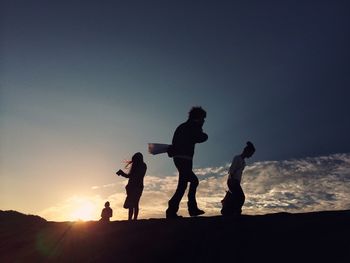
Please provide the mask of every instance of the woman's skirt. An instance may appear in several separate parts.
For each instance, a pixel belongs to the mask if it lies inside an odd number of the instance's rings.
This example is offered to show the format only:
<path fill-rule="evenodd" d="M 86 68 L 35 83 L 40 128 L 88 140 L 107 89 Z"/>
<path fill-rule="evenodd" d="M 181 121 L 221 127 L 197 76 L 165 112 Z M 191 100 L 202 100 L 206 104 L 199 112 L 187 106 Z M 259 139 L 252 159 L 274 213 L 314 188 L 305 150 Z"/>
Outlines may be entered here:
<path fill-rule="evenodd" d="M 127 197 L 126 198 L 123 207 L 127 209 L 129 208 L 133 208 L 138 207 L 139 201 L 141 197 L 143 191 L 143 187 L 131 187 L 127 185 L 126 188 Z"/>

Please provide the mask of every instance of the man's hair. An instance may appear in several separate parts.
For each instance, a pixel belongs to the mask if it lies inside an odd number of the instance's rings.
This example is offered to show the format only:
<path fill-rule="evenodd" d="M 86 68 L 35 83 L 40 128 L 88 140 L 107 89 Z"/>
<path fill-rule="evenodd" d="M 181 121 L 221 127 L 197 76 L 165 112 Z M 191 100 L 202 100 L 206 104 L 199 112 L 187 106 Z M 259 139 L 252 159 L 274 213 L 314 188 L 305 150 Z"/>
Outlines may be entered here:
<path fill-rule="evenodd" d="M 197 119 L 206 118 L 206 112 L 202 107 L 198 106 L 196 107 L 192 107 L 189 113 L 189 119 Z"/>
<path fill-rule="evenodd" d="M 255 147 L 252 142 L 248 141 L 246 144 L 245 150 L 249 150 L 250 151 L 255 152 L 256 148 L 255 150 Z"/>

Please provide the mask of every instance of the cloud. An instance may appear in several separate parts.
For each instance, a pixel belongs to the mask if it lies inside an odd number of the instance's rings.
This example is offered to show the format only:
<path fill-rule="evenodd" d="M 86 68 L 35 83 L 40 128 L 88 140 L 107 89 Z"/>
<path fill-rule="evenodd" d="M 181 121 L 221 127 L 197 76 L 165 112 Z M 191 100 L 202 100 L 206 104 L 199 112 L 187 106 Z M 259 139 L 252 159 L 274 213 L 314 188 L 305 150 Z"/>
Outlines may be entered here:
<path fill-rule="evenodd" d="M 115 184 L 113 183 L 109 184 L 108 184 L 100 186 L 92 186 L 91 189 L 94 190 L 100 189 L 103 188 L 110 188 L 115 186 Z"/>
<path fill-rule="evenodd" d="M 247 165 L 243 175 L 242 186 L 246 196 L 246 201 L 243 208 L 243 214 L 260 214 L 280 212 L 305 212 L 329 210 L 339 210 L 350 209 L 350 154 L 336 154 L 327 156 L 279 161 L 271 161 L 257 162 Z M 207 215 L 220 215 L 221 201 L 227 189 L 226 183 L 228 170 L 230 163 L 217 167 L 206 167 L 194 170 L 200 181 L 197 191 L 197 200 L 199 207 L 205 210 Z M 155 218 L 164 217 L 168 201 L 176 190 L 178 175 L 159 177 L 146 174 L 144 191 L 140 203 L 140 218 Z M 103 198 L 99 195 L 86 198 L 96 205 L 96 211 L 95 219 L 97 219 L 105 201 L 109 200 L 114 211 L 113 220 L 127 219 L 127 210 L 122 207 L 126 196 L 124 188 L 125 183 L 108 184 L 98 187 L 93 187 L 94 191 L 104 191 L 108 188 L 119 186 L 119 193 L 113 193 Z M 73 197 L 45 211 L 58 221 L 60 212 L 68 214 L 76 203 Z M 179 214 L 187 216 L 187 198 L 186 193 L 180 205 Z"/>
<path fill-rule="evenodd" d="M 276 162 L 262 162 L 253 164 L 245 170 L 243 186 L 247 199 L 245 206 L 246 210 L 252 213 L 258 213 L 279 212 L 283 211 L 290 212 L 304 212 L 325 210 L 346 209 L 350 209 L 350 154 L 334 154 L 334 155 L 309 158 L 288 160 Z"/>
<path fill-rule="evenodd" d="M 337 210 L 350 209 L 350 154 L 335 154 L 333 155 L 299 159 L 295 159 L 280 161 L 273 161 L 257 162 L 247 166 L 243 174 L 242 186 L 246 196 L 246 201 L 243 209 L 243 213 L 248 214 L 260 214 L 278 212 L 305 212 L 327 210 Z M 226 183 L 229 164 L 219 167 L 211 167 L 196 170 L 196 174 L 201 178 L 197 196 L 199 204 L 206 209 L 206 214 L 211 215 L 220 214 L 221 202 L 227 188 Z"/>

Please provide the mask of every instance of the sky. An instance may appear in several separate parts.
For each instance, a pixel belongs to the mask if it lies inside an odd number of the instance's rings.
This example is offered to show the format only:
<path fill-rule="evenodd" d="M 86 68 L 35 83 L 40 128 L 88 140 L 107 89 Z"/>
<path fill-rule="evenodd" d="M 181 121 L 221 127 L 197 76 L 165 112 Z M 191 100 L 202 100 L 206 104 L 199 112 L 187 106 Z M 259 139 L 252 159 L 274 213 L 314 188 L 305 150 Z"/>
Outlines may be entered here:
<path fill-rule="evenodd" d="M 147 142 L 170 143 L 175 128 L 186 119 L 191 106 L 202 106 L 208 113 L 203 129 L 209 136 L 208 142 L 197 145 L 193 164 L 199 177 L 198 200 L 208 215 L 220 214 L 220 201 L 225 193 L 228 167 L 234 155 L 239 154 L 248 139 L 255 144 L 257 151 L 249 161 L 244 175 L 243 187 L 247 197 L 242 213 L 253 214 L 276 212 L 296 212 L 339 209 L 349 209 L 350 175 L 349 159 L 350 145 L 349 99 L 350 95 L 350 22 L 348 1 L 87 1 L 10 1 L 0 0 L 0 209 L 40 215 L 50 220 L 98 219 L 104 202 L 109 200 L 114 211 L 113 220 L 127 219 L 127 211 L 122 208 L 127 180 L 114 175 L 135 152 L 143 152 L 148 168 L 145 180 L 145 189 L 141 202 L 140 218 L 163 217 L 167 201 L 176 188 L 177 173 L 171 159 L 164 155 L 153 156 L 147 153 Z"/>

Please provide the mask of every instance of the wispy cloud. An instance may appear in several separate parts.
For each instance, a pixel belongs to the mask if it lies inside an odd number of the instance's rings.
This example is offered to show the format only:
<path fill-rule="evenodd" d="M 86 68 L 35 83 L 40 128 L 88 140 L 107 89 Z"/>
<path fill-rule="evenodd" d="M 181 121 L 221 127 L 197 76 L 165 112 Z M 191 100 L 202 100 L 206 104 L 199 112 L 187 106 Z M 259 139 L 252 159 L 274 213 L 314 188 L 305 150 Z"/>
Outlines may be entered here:
<path fill-rule="evenodd" d="M 243 177 L 242 186 L 246 195 L 246 201 L 243 208 L 243 214 L 258 214 L 280 212 L 304 212 L 330 210 L 350 209 L 350 154 L 335 154 L 333 155 L 301 159 L 294 159 L 282 161 L 274 161 L 256 162 L 246 167 Z M 221 201 L 227 189 L 226 183 L 229 164 L 218 167 L 207 167 L 194 170 L 200 180 L 197 192 L 197 200 L 200 208 L 204 209 L 207 215 L 220 215 Z M 164 217 L 168 201 L 176 189 L 177 183 L 177 176 L 155 177 L 157 176 L 145 175 L 145 188 L 141 200 L 140 218 Z M 127 219 L 127 210 L 122 208 L 125 197 L 125 192 L 118 192 L 110 195 L 105 199 L 96 194 L 92 199 L 101 210 L 106 199 L 110 201 L 114 212 L 114 220 Z M 67 211 L 73 200 L 68 200 L 46 211 L 57 215 L 63 211 Z M 187 216 L 186 205 L 187 199 L 185 195 L 180 206 L 179 214 Z M 105 188 L 115 187 L 113 183 L 102 186 L 92 188 L 101 191 Z M 95 216 L 98 220 L 100 209 Z"/>
<path fill-rule="evenodd" d="M 100 189 L 103 188 L 110 188 L 115 186 L 115 184 L 113 183 L 109 184 L 107 184 L 100 186 L 92 186 L 91 189 L 94 190 Z"/>
<path fill-rule="evenodd" d="M 245 206 L 247 210 L 255 213 L 259 212 L 261 213 L 281 211 L 300 212 L 341 209 L 350 209 L 350 154 L 336 154 L 328 156 L 276 162 L 264 162 L 254 164 L 247 169 L 246 174 L 246 179 L 243 185 L 247 194 L 247 202 Z"/>

